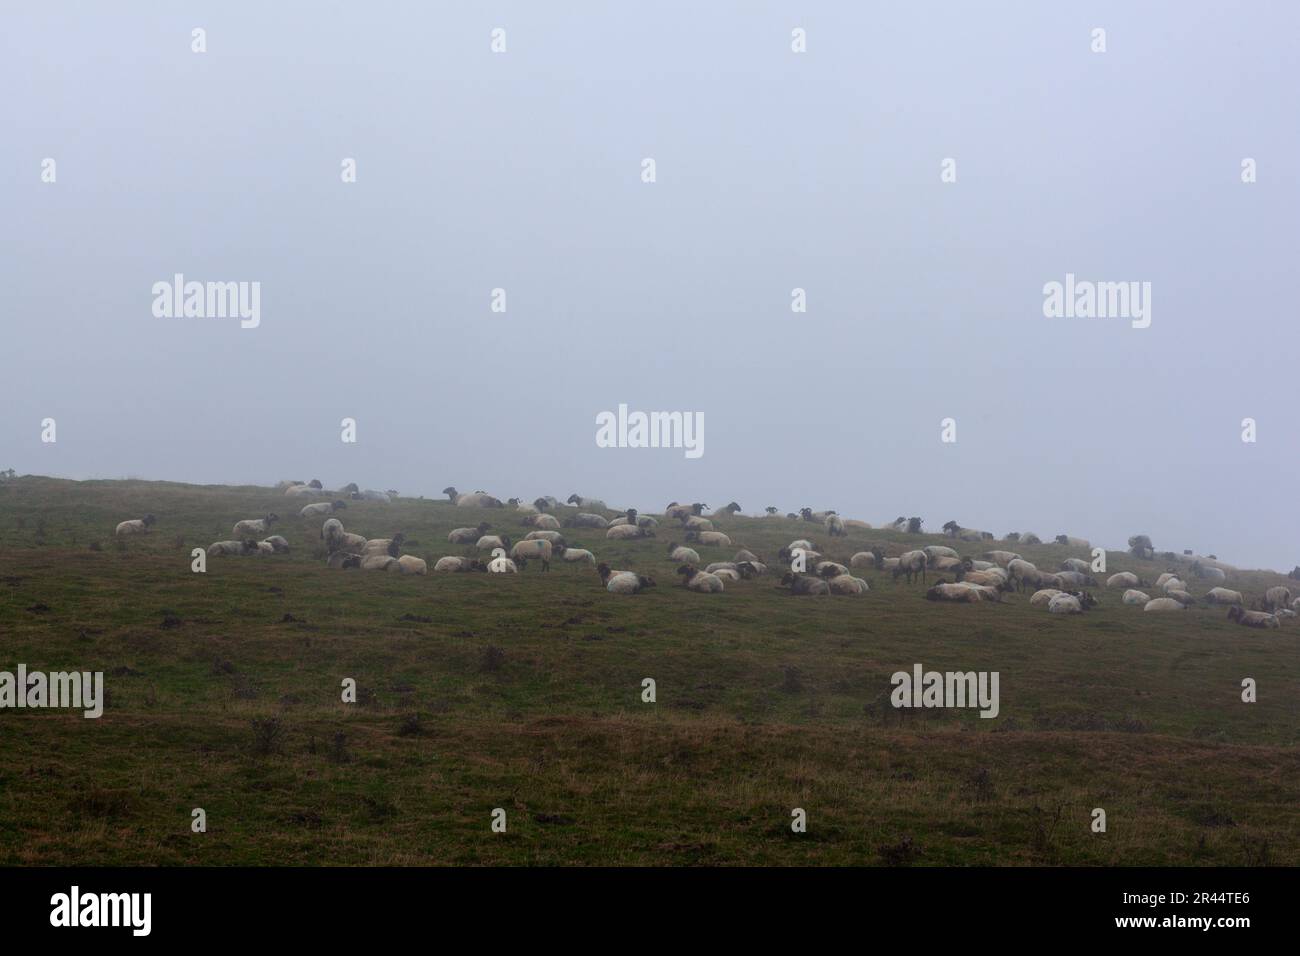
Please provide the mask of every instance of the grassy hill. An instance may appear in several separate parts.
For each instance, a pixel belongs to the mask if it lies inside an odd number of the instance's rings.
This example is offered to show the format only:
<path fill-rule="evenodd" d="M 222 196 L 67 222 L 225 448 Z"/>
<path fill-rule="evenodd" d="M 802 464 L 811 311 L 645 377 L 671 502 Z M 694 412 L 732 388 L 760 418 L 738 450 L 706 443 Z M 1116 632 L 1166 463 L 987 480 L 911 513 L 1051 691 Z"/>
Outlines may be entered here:
<path fill-rule="evenodd" d="M 867 597 L 793 598 L 766 576 L 708 596 L 681 590 L 664 548 L 676 531 L 662 526 L 656 540 L 608 543 L 602 531 L 565 531 L 570 544 L 655 577 L 659 586 L 635 597 L 607 594 L 593 569 L 556 563 L 550 573 L 402 576 L 325 568 L 317 519 L 297 518 L 300 505 L 268 488 L 20 478 L 0 483 L 0 670 L 104 670 L 110 699 L 99 721 L 66 711 L 0 710 L 0 864 L 957 864 L 1300 864 L 1300 624 L 1264 632 L 1229 623 L 1222 608 L 1148 615 L 1103 589 L 1100 606 L 1080 618 L 1049 615 L 1015 594 L 1002 605 L 935 605 L 922 590 L 867 571 Z M 391 504 L 352 503 L 343 524 L 372 538 L 404 530 L 407 552 L 429 559 L 472 551 L 446 542 L 447 531 L 485 518 L 516 539 L 523 536 L 515 512 L 458 509 L 443 501 L 400 499 Z M 1002 714 L 993 721 L 953 710 L 899 711 L 889 706 L 890 674 L 919 662 L 931 670 L 999 670 Z M 720 520 L 736 546 L 700 551 L 711 562 L 746 546 L 774 565 L 778 547 L 808 534 L 838 561 L 873 544 L 921 546 L 944 538 L 854 530 L 843 540 L 791 519 Z M 210 558 L 206 575 L 190 572 L 190 549 L 228 538 L 235 520 L 277 511 L 294 552 L 270 558 Z M 160 519 L 152 534 L 116 543 L 115 523 L 151 511 Z M 1227 584 L 1256 598 L 1278 575 L 1257 571 L 1231 576 Z M 1164 568 L 1111 552 L 1108 571 L 1132 569 L 1151 580 Z M 1013 549 L 1052 569 L 1071 552 L 1048 545 Z M 1242 678 L 1257 679 L 1259 703 L 1240 702 Z M 191 809 L 207 811 L 208 833 L 190 833 Z M 1092 808 L 1107 810 L 1108 833 L 1090 832 Z M 791 833 L 791 809 L 807 810 L 808 833 Z M 342 703 L 341 680 L 356 679 L 361 701 Z M 657 703 L 641 703 L 641 680 L 656 680 Z M 506 809 L 508 832 L 490 831 L 492 810 Z"/>

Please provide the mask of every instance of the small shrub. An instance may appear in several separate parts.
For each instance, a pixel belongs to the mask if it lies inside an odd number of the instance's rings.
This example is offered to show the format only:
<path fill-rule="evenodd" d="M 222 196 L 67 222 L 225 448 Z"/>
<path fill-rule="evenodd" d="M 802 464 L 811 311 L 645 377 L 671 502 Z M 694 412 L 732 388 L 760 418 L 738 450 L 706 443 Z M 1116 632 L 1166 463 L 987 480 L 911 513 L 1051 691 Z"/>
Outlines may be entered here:
<path fill-rule="evenodd" d="M 282 752 L 286 734 L 286 730 L 277 716 L 263 718 L 254 718 L 251 722 L 252 733 L 253 737 L 252 746 L 253 752 L 261 757 Z"/>

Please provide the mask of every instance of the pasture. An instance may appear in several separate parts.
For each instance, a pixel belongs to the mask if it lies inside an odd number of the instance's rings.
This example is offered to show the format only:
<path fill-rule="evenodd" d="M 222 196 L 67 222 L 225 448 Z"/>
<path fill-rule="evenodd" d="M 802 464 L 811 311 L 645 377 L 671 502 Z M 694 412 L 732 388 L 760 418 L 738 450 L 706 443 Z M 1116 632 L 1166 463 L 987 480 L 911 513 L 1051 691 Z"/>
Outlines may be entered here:
<path fill-rule="evenodd" d="M 109 700 L 98 721 L 67 711 L 0 710 L 0 864 L 593 865 L 1255 865 L 1300 863 L 1300 623 L 1265 632 L 1232 624 L 1221 607 L 1158 615 L 1120 604 L 1118 590 L 1092 589 L 1102 603 L 1082 616 L 1053 616 L 1012 594 L 1002 604 L 946 605 L 923 600 L 924 588 L 861 569 L 873 589 L 866 597 L 791 597 L 770 574 L 707 596 L 683 590 L 665 546 L 682 532 L 662 522 L 656 539 L 606 542 L 603 530 L 564 529 L 569 545 L 592 550 L 600 561 L 654 576 L 658 587 L 630 596 L 607 594 L 593 568 L 553 562 L 550 573 L 403 575 L 327 569 L 319 528 L 273 488 L 23 477 L 0 483 L 0 669 L 104 671 Z M 352 502 L 341 520 L 370 538 L 405 532 L 404 551 L 428 559 L 475 551 L 446 542 L 450 529 L 486 520 L 518 541 L 526 532 L 513 509 L 458 509 L 445 500 L 400 498 L 390 503 Z M 805 521 L 735 517 L 716 521 L 734 546 L 697 549 L 707 563 L 748 547 L 777 571 L 776 550 L 796 537 L 810 537 L 835 561 L 879 543 L 898 551 L 948 539 L 855 529 L 835 540 Z M 918 663 L 935 670 L 1000 672 L 1001 715 L 890 707 L 890 675 Z M 205 575 L 190 571 L 190 550 L 230 537 L 232 524 L 276 510 L 290 555 L 209 559 Z M 1080 553 L 1049 544 L 1011 547 L 1046 569 Z M 151 534 L 117 542 L 113 526 L 152 511 L 159 519 Z M 1152 582 L 1165 566 L 1110 552 L 1108 573 L 1131 568 Z M 1246 571 L 1227 580 L 1253 600 L 1280 576 Z M 1258 681 L 1258 703 L 1240 701 L 1244 677 Z M 791 809 L 807 810 L 807 833 L 791 832 Z M 356 679 L 359 701 L 341 702 L 341 681 Z M 1091 833 L 1091 811 L 1106 809 L 1107 833 Z M 191 833 L 191 810 L 206 811 L 207 833 Z M 656 681 L 657 702 L 641 702 L 643 678 Z M 493 808 L 506 810 L 507 832 L 491 831 Z M 1006 545 L 953 544 L 964 555 Z M 951 516 L 927 516 L 930 531 Z"/>

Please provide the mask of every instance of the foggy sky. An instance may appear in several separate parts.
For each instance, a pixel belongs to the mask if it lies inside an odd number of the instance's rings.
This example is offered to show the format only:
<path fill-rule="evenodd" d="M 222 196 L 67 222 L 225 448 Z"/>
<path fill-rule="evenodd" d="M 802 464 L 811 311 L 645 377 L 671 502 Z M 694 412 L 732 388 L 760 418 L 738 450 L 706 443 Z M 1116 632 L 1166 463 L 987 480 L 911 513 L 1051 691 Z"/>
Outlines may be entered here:
<path fill-rule="evenodd" d="M 0 271 L 5 390 L 0 415 L 0 465 L 23 473 L 267 484 L 290 477 L 436 496 L 446 484 L 508 496 L 584 494 L 658 513 L 672 499 L 796 510 L 805 505 L 875 522 L 905 514 L 998 532 L 1071 533 L 1114 548 L 1141 531 L 1161 550 L 1195 549 L 1243 565 L 1288 569 L 1300 560 L 1296 508 L 1296 266 L 1300 9 L 1290 3 L 1215 4 L 379 3 L 68 4 L 6 3 L 0 17 Z M 1045 319 L 1042 286 L 1070 272 L 1086 280 L 1152 282 L 1152 326 L 1137 331 L 1124 319 Z M 261 327 L 241 330 L 238 320 L 154 318 L 151 287 L 179 272 L 193 280 L 261 282 Z M 619 407 L 704 413 L 706 452 L 597 448 L 595 417 Z M 341 418 L 358 420 L 358 444 L 340 442 Z M 508 313 L 488 311 L 494 287 L 507 289 Z M 808 313 L 791 314 L 792 288 L 807 289 Z M 942 418 L 957 419 L 957 443 L 939 442 Z M 342 158 L 357 159 L 358 182 L 340 183 Z M 1242 158 L 1257 160 L 1259 182 L 1241 184 Z M 40 443 L 44 417 L 57 419 L 58 443 Z M 190 52 L 192 28 L 207 29 L 207 53 Z M 1107 53 L 1090 52 L 1092 28 L 1107 29 Z M 792 28 L 807 30 L 808 53 L 791 53 Z M 944 157 L 957 159 L 957 183 L 939 182 Z M 494 27 L 506 29 L 508 53 L 488 49 Z M 640 182 L 642 158 L 655 158 L 658 182 Z M 1241 442 L 1242 418 L 1258 421 L 1258 442 Z M 57 183 L 40 182 L 43 158 L 57 160 Z"/>

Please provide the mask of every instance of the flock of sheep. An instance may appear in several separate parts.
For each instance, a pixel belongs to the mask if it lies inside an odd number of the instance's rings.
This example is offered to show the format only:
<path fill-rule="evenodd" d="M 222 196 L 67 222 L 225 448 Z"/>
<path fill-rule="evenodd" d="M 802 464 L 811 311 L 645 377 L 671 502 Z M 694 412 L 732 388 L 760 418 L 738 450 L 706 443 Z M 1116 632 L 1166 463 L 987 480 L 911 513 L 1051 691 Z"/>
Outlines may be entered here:
<path fill-rule="evenodd" d="M 1054 571 L 1042 570 L 1012 550 L 996 549 L 965 557 L 952 547 L 934 544 L 888 557 L 884 545 L 853 554 L 845 565 L 826 558 L 814 541 L 800 537 L 779 550 L 775 558 L 785 570 L 776 585 L 796 595 L 865 595 L 871 587 L 852 571 L 860 568 L 926 585 L 929 572 L 952 573 L 953 581 L 941 577 L 925 590 L 927 600 L 966 603 L 1000 602 L 1008 592 L 1029 593 L 1029 605 L 1057 614 L 1082 614 L 1099 602 L 1088 588 L 1101 588 L 1088 559 L 1068 558 Z M 656 539 L 661 520 L 629 510 L 613 516 L 603 501 L 573 494 L 563 503 L 575 510 L 562 520 L 556 514 L 561 504 L 555 497 L 543 496 L 529 503 L 513 498 L 503 501 L 482 491 L 464 494 L 450 486 L 443 491 L 455 506 L 468 509 L 512 509 L 525 533 L 517 542 L 485 520 L 449 532 L 449 544 L 473 547 L 480 556 L 447 555 L 434 562 L 435 572 L 519 573 L 533 560 L 548 572 L 552 559 L 594 567 L 602 584 L 610 593 L 633 594 L 656 584 L 653 577 L 599 563 L 592 551 L 568 546 L 563 529 L 602 529 L 609 540 Z M 1275 628 L 1300 610 L 1300 601 L 1284 586 L 1269 587 L 1259 602 L 1261 610 L 1248 609 L 1243 593 L 1221 586 L 1235 569 L 1219 560 L 1187 553 L 1162 555 L 1172 566 L 1151 585 L 1129 570 L 1109 575 L 1104 587 L 1123 591 L 1120 602 L 1151 612 L 1181 611 L 1200 602 L 1229 607 L 1229 619 L 1250 627 Z M 351 500 L 389 502 L 397 492 L 361 491 L 354 483 L 332 492 L 316 482 L 282 482 L 276 488 L 291 498 L 325 498 L 305 504 L 298 513 L 304 518 L 326 517 L 320 532 L 329 568 L 427 574 L 426 560 L 401 552 L 404 535 L 372 539 L 347 531 L 338 516 Z M 720 594 L 729 583 L 768 575 L 768 565 L 743 547 L 729 560 L 705 564 L 696 547 L 731 548 L 733 540 L 713 523 L 741 512 L 735 501 L 705 517 L 706 504 L 669 503 L 661 519 L 679 531 L 684 544 L 668 541 L 667 551 L 686 590 Z M 235 523 L 231 540 L 214 542 L 207 550 L 208 555 L 271 555 L 289 552 L 288 540 L 278 535 L 265 536 L 279 517 L 273 513 Z M 870 530 L 870 524 L 807 508 L 783 515 L 768 507 L 766 517 L 793 519 L 821 527 L 830 538 L 844 537 L 850 528 Z M 955 542 L 989 542 L 995 536 L 947 522 L 943 530 Z M 1129 554 L 1148 561 L 1157 557 L 1148 537 L 1140 534 L 1129 539 Z M 117 525 L 117 535 L 147 533 L 156 521 L 152 514 Z M 921 519 L 898 517 L 881 528 L 908 534 L 921 534 Z M 1091 552 L 1089 541 L 1059 534 L 1056 543 Z M 1012 533 L 1005 541 L 1040 544 L 1037 535 Z M 1189 579 L 1211 585 L 1199 599 L 1191 595 Z"/>

